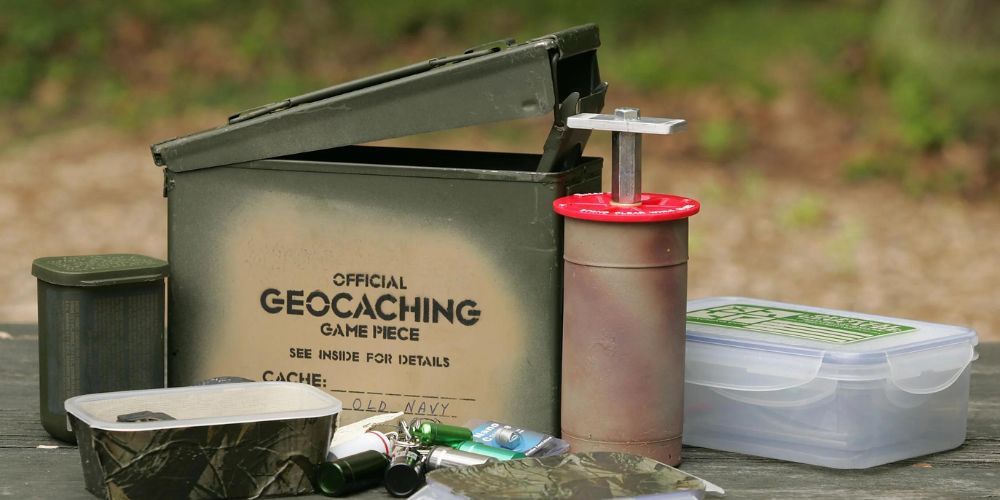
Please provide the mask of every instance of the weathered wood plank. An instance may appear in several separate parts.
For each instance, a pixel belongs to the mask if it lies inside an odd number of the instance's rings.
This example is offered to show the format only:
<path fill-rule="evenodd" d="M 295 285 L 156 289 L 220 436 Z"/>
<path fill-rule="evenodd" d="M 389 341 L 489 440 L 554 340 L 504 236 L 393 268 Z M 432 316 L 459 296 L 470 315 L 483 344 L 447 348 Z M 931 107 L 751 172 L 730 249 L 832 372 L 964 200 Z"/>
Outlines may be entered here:
<path fill-rule="evenodd" d="M 864 470 L 838 470 L 693 448 L 685 449 L 687 459 L 681 469 L 718 483 L 736 498 L 801 498 L 805 497 L 826 498 L 864 498 L 868 497 L 891 498 L 972 498 L 996 495 L 1000 492 L 1000 462 L 997 454 L 1000 449 L 995 439 L 987 442 L 992 450 L 984 449 L 983 443 L 969 442 L 960 449 Z M 992 461 L 977 458 L 981 453 L 993 453 Z M 956 453 L 964 454 L 969 459 L 964 461 L 953 458 Z"/>
<path fill-rule="evenodd" d="M 0 497 L 8 497 L 14 499 L 94 499 L 92 495 L 84 489 L 82 470 L 79 453 L 75 446 L 52 450 L 21 448 L 10 448 L 0 449 Z"/>
<path fill-rule="evenodd" d="M 836 470 L 698 448 L 684 448 L 685 460 L 681 468 L 718 484 L 727 490 L 730 498 L 974 498 L 1000 496 L 1000 343 L 979 346 L 981 358 L 973 367 L 967 443 L 958 449 L 865 470 Z M 0 327 L 14 338 L 0 340 L 0 453 L 0 497 L 23 498 L 92 498 L 84 489 L 78 450 L 51 439 L 40 426 L 38 412 L 37 340 L 33 324 Z M 383 489 L 374 489 L 362 498 L 387 498 Z M 37 445 L 60 445 L 59 449 L 38 449 Z"/>
<path fill-rule="evenodd" d="M 38 391 L 38 349 L 35 325 L 2 325 L 0 330 L 9 334 L 13 338 L 0 340 L 0 420 L 0 448 L 35 448 L 39 445 L 57 445 L 62 444 L 48 436 L 40 425 Z"/>

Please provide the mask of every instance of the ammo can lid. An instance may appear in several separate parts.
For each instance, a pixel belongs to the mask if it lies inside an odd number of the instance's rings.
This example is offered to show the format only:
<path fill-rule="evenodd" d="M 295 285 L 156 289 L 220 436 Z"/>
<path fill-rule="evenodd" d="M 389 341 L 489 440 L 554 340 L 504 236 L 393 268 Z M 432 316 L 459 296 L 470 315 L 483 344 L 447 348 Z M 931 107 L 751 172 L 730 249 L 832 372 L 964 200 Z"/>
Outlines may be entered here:
<path fill-rule="evenodd" d="M 102 254 L 100 255 L 66 256 L 43 257 L 34 260 L 32 267 L 32 275 L 45 282 L 66 286 L 104 286 L 153 281 L 162 279 L 168 275 L 168 262 L 139 254 Z"/>
<path fill-rule="evenodd" d="M 700 203 L 694 199 L 666 194 L 642 193 L 640 205 L 617 205 L 612 202 L 612 193 L 591 193 L 565 196 L 554 201 L 553 206 L 555 212 L 566 217 L 583 220 L 604 222 L 621 223 L 661 222 L 686 218 L 697 214 L 700 209 Z"/>
<path fill-rule="evenodd" d="M 175 173 L 310 152 L 435 131 L 552 114 L 555 121 L 545 142 L 537 171 L 548 172 L 571 168 L 582 154 L 591 131 L 566 128 L 567 117 L 584 112 L 600 112 L 608 84 L 600 80 L 596 52 L 600 44 L 598 26 L 589 23 L 517 44 L 511 39 L 473 47 L 458 55 L 437 58 L 246 110 L 229 117 L 227 125 L 151 145 L 154 162 Z"/>

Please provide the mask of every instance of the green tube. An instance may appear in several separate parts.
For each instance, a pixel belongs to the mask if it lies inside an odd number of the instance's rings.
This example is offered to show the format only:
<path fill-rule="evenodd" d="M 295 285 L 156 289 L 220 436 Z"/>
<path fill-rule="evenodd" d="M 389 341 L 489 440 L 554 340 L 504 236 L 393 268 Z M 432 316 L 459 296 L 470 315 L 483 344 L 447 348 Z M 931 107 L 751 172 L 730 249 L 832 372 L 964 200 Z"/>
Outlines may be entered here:
<path fill-rule="evenodd" d="M 386 470 L 389 465 L 389 459 L 380 452 L 369 450 L 361 453 L 321 464 L 317 467 L 316 480 L 317 491 L 328 496 L 341 496 L 366 489 L 381 483 Z"/>
<path fill-rule="evenodd" d="M 431 422 L 422 422 L 413 432 L 414 436 L 423 444 L 428 444 L 451 445 L 467 441 L 473 440 L 473 432 L 468 428 L 450 425 Z"/>
<path fill-rule="evenodd" d="M 450 445 L 455 449 L 487 456 L 495 458 L 502 461 L 525 458 L 527 456 L 523 453 L 481 444 L 470 440 Z"/>

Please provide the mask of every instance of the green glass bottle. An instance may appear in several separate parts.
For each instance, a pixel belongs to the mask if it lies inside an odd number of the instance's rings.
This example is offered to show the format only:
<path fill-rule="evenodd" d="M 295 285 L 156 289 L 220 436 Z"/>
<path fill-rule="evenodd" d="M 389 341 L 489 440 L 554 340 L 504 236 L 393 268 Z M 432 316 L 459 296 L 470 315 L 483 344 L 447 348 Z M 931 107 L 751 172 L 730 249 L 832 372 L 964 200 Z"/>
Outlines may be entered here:
<path fill-rule="evenodd" d="M 474 435 L 470 429 L 463 427 L 424 421 L 412 431 L 413 435 L 423 444 L 451 445 L 465 441 L 471 441 Z"/>

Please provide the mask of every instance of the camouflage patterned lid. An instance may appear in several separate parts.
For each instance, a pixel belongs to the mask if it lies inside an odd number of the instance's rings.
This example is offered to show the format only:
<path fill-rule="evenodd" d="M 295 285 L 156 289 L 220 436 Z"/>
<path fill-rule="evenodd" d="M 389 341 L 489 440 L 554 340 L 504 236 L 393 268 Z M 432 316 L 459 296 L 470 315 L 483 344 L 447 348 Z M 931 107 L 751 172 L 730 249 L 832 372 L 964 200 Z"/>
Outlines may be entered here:
<path fill-rule="evenodd" d="M 449 491 L 453 496 L 472 499 L 487 498 L 598 498 L 633 497 L 683 491 L 706 491 L 707 485 L 702 480 L 669 466 L 645 457 L 617 452 L 591 452 L 499 462 L 476 466 L 440 469 L 427 474 L 427 482 L 440 492 Z"/>
<path fill-rule="evenodd" d="M 66 256 L 43 257 L 34 260 L 32 267 L 32 275 L 45 282 L 66 286 L 101 286 L 153 281 L 166 277 L 168 273 L 168 262 L 143 255 L 131 254 L 102 254 L 100 255 Z"/>

